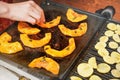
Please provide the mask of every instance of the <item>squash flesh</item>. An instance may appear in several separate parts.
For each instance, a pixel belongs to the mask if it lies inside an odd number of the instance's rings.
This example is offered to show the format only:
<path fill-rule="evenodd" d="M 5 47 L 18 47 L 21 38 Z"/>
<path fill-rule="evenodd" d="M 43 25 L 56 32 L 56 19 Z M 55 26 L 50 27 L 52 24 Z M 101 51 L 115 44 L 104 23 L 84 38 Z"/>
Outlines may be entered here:
<path fill-rule="evenodd" d="M 62 16 L 57 16 L 57 18 L 56 18 L 51 21 L 43 23 L 38 24 L 40 27 L 45 28 L 51 28 L 56 26 L 60 23 L 61 17 Z"/>
<path fill-rule="evenodd" d="M 59 65 L 56 61 L 50 58 L 46 57 L 41 57 L 39 58 L 35 58 L 28 66 L 32 68 L 36 68 L 34 67 L 39 68 L 43 68 L 51 72 L 56 75 L 57 74 L 59 73 L 60 66 Z"/>
<path fill-rule="evenodd" d="M 57 50 L 51 48 L 50 45 L 48 45 L 44 46 L 44 49 L 46 53 L 54 57 L 61 57 L 61 58 L 69 55 L 73 52 L 76 47 L 75 44 L 74 38 L 70 38 L 69 41 L 69 45 L 62 50 L 61 51 Z"/>
<path fill-rule="evenodd" d="M 84 20 L 87 19 L 87 15 L 81 14 L 80 14 L 69 8 L 67 11 L 66 15 L 68 20 L 70 20 L 72 22 L 79 22 Z"/>
<path fill-rule="evenodd" d="M 34 28 L 30 27 L 27 23 L 23 22 L 19 22 L 18 25 L 18 31 L 20 31 L 22 33 L 31 35 L 32 34 L 36 34 L 40 32 L 40 29 L 36 28 Z"/>
<path fill-rule="evenodd" d="M 30 39 L 27 34 L 20 34 L 20 38 L 24 45 L 32 48 L 36 48 L 41 47 L 48 43 L 49 43 L 49 42 L 51 39 L 51 33 L 46 33 L 44 38 L 43 38 L 39 40 Z"/>
<path fill-rule="evenodd" d="M 71 30 L 72 29 L 67 28 L 63 25 L 59 25 L 58 27 L 63 34 L 68 36 L 75 37 L 81 36 L 86 33 L 87 29 L 87 23 L 82 23 L 77 27 L 79 28 L 75 29 Z"/>
<path fill-rule="evenodd" d="M 0 52 L 8 54 L 12 54 L 20 51 L 23 50 L 22 46 L 18 41 L 14 42 L 8 42 L 11 41 L 12 37 L 6 32 L 4 32 L 4 33 L 0 35 Z"/>

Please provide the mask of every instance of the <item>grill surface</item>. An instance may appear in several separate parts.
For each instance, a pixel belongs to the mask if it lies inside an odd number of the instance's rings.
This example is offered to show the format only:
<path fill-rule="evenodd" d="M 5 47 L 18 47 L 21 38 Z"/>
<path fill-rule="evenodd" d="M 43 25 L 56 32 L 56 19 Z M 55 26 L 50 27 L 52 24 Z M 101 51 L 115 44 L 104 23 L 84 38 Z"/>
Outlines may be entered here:
<path fill-rule="evenodd" d="M 79 64 L 84 62 L 87 63 L 89 58 L 94 57 L 96 57 L 97 64 L 101 63 L 105 63 L 105 61 L 101 58 L 103 57 L 100 57 L 97 51 L 94 47 L 97 42 L 98 42 L 100 37 L 103 36 L 105 31 L 108 30 L 106 26 L 107 26 L 108 23 L 111 23 L 120 24 L 120 23 L 115 21 L 109 20 L 110 21 L 106 21 L 102 27 L 101 25 L 101 29 L 97 31 L 97 34 L 95 36 L 86 50 L 84 54 L 86 55 L 81 59 L 79 59 L 77 63 L 70 73 L 68 77 L 67 76 L 66 80 L 70 80 L 70 76 L 74 76 L 73 75 L 80 77 L 84 80 L 89 80 L 89 76 L 88 78 L 85 78 L 81 76 L 77 73 L 77 67 Z M 111 71 L 105 74 L 100 73 L 95 69 L 94 68 L 94 73 L 92 73 L 99 76 L 103 79 L 102 80 L 117 79 L 119 80 L 120 78 L 116 78 L 111 75 Z M 116 50 L 111 49 L 107 46 L 106 48 L 109 52 L 116 51 Z M 111 69 L 115 69 L 115 64 L 107 64 L 110 65 Z M 111 41 L 110 38 L 109 40 Z"/>

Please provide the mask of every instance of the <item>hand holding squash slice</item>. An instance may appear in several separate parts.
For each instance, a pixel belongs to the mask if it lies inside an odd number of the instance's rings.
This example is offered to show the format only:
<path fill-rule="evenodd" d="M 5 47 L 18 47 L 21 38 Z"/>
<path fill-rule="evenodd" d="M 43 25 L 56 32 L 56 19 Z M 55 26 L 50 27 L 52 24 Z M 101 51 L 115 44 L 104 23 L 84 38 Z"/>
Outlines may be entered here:
<path fill-rule="evenodd" d="M 62 50 L 61 51 L 57 50 L 51 48 L 50 45 L 48 45 L 44 46 L 44 49 L 46 53 L 54 57 L 61 57 L 61 58 L 69 55 L 73 52 L 76 47 L 75 44 L 74 38 L 70 38 L 69 41 L 69 45 Z"/>
<path fill-rule="evenodd" d="M 62 16 L 57 16 L 57 18 L 52 20 L 53 21 L 51 21 L 44 23 L 36 24 L 43 28 L 51 28 L 56 26 L 60 23 L 61 17 Z"/>
<path fill-rule="evenodd" d="M 43 38 L 39 40 L 30 39 L 27 34 L 20 34 L 20 38 L 24 45 L 32 48 L 36 48 L 41 47 L 48 43 L 49 43 L 49 42 L 51 39 L 51 33 L 46 33 L 44 38 Z"/>
<path fill-rule="evenodd" d="M 40 30 L 41 29 L 35 28 L 30 27 L 27 23 L 23 22 L 19 22 L 18 25 L 18 29 L 21 33 L 30 34 L 28 35 L 35 34 L 36 34 L 40 32 Z"/>
<path fill-rule="evenodd" d="M 41 58 L 37 58 L 32 61 L 28 66 L 31 68 L 36 68 L 34 67 L 39 68 L 44 68 L 52 73 L 56 75 L 57 73 L 58 75 L 60 67 L 58 63 L 52 59 L 47 57 L 39 57 Z"/>
<path fill-rule="evenodd" d="M 67 11 L 66 15 L 68 20 L 70 20 L 72 22 L 79 22 L 84 20 L 87 19 L 87 15 L 81 14 L 80 14 L 69 8 Z"/>
<path fill-rule="evenodd" d="M 11 41 L 12 37 L 6 32 L 4 33 L 0 36 L 0 52 L 10 54 L 18 52 L 22 50 L 23 50 L 22 46 L 18 41 L 14 42 L 9 42 L 7 41 Z"/>
<path fill-rule="evenodd" d="M 81 36 L 86 33 L 87 29 L 87 23 L 82 23 L 77 27 L 79 28 L 75 29 L 71 30 L 72 29 L 67 28 L 63 25 L 59 25 L 58 27 L 63 34 L 68 36 L 75 37 Z"/>

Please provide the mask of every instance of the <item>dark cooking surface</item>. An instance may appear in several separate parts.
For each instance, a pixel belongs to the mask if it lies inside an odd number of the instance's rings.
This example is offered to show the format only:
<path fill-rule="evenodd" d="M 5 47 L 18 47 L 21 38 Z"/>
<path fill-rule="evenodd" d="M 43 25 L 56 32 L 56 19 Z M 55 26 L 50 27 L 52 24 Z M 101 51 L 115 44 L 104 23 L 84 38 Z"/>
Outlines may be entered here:
<path fill-rule="evenodd" d="M 84 53 L 85 50 L 89 44 L 91 40 L 97 31 L 101 27 L 105 20 L 105 19 L 101 17 L 94 14 L 93 14 L 83 11 L 77 9 L 73 9 L 79 13 L 82 13 L 88 15 L 88 19 L 82 22 L 87 22 L 88 26 L 88 29 L 86 34 L 80 37 L 73 38 L 75 39 L 76 47 L 75 51 L 70 55 L 64 58 L 60 59 L 56 58 L 52 58 L 55 60 L 60 64 L 60 72 L 58 76 L 56 76 L 50 73 L 43 69 L 32 69 L 27 67 L 28 64 L 35 58 L 42 56 L 46 56 L 51 57 L 48 55 L 46 55 L 43 49 L 43 47 L 41 48 L 33 49 L 23 46 L 24 48 L 24 50 L 18 53 L 11 55 L 0 54 L 0 56 L 17 64 L 18 64 L 18 66 L 12 64 L 10 64 L 19 68 L 20 65 L 21 71 L 23 66 L 24 69 L 25 67 L 25 71 L 26 71 L 31 74 L 32 74 L 37 77 L 41 78 L 46 77 L 48 80 L 49 78 L 52 79 L 54 77 L 58 77 L 59 79 L 63 79 L 73 66 L 73 64 L 76 60 L 77 58 L 82 59 L 85 54 Z M 78 24 L 81 24 L 79 23 L 72 23 L 66 19 L 66 15 L 65 17 L 66 12 L 69 7 L 64 5 L 59 4 L 51 2 L 48 2 L 46 6 L 46 3 L 43 3 L 42 6 L 45 11 L 46 19 L 48 21 L 53 19 L 57 17 L 58 16 L 62 16 L 62 20 L 61 20 L 60 24 L 63 24 L 70 27 L 72 29 L 77 28 Z M 41 33 L 38 34 L 37 37 L 35 36 L 37 35 L 31 36 L 29 37 L 33 38 L 42 37 L 44 36 L 44 33 L 48 32 L 52 32 L 52 39 L 49 44 L 54 48 L 60 50 L 64 48 L 64 47 L 68 45 L 68 39 L 71 37 L 65 36 L 63 35 L 56 26 L 55 28 L 49 29 L 45 29 L 39 28 L 41 29 Z M 13 24 L 6 30 L 3 32 L 7 31 L 13 37 L 12 41 L 19 41 L 21 42 L 19 38 L 20 33 L 19 32 L 17 29 L 17 26 L 18 22 L 16 22 Z M 38 27 L 36 25 L 32 27 Z M 59 46 L 55 46 L 56 43 Z M 45 78 L 44 80 L 46 80 Z"/>
<path fill-rule="evenodd" d="M 77 64 L 75 66 L 71 71 L 69 75 L 69 76 L 66 76 L 68 77 L 64 80 L 70 80 L 70 76 L 73 76 L 74 75 L 80 77 L 84 80 L 89 80 L 89 76 L 88 78 L 85 78 L 81 76 L 77 73 L 77 66 L 81 63 L 85 62 L 86 64 L 88 62 L 89 58 L 94 57 L 96 57 L 96 60 L 97 64 L 101 63 L 105 63 L 105 61 L 101 58 L 103 57 L 100 57 L 97 51 L 94 47 L 97 42 L 98 42 L 100 37 L 103 36 L 105 31 L 108 30 L 106 26 L 107 26 L 108 23 L 111 23 L 120 24 L 120 23 L 115 21 L 109 20 L 111 21 L 106 21 L 100 30 L 98 30 L 97 34 L 95 36 L 86 50 L 84 54 L 86 54 L 83 58 L 78 60 Z M 100 76 L 102 80 L 116 79 L 120 80 L 120 78 L 116 78 L 111 75 L 111 72 L 109 72 L 105 74 L 100 73 L 96 70 L 94 68 L 94 71 L 93 76 L 94 74 L 99 76 L 99 78 Z M 116 50 L 110 49 L 107 45 L 106 49 L 110 52 L 114 51 L 118 51 Z M 110 65 L 112 71 L 113 68 L 114 70 L 115 68 L 115 64 L 107 64 Z"/>

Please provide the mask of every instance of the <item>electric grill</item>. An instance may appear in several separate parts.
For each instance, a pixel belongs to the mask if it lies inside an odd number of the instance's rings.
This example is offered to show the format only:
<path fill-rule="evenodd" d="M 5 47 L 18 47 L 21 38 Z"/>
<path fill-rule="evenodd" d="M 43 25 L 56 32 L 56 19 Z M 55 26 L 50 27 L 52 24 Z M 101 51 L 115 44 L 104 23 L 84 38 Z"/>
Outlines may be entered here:
<path fill-rule="evenodd" d="M 103 11 L 97 11 L 98 13 L 92 13 L 88 12 L 69 6 L 61 4 L 48 0 L 45 1 L 41 3 L 41 7 L 44 9 L 46 20 L 49 21 L 55 18 L 57 17 L 55 16 L 61 16 L 62 18 L 62 19 L 60 23 L 68 26 L 72 29 L 76 28 L 79 25 L 76 23 L 72 23 L 67 20 L 66 16 L 66 12 L 68 8 L 71 8 L 77 12 L 82 14 L 86 14 L 88 16 L 87 20 L 81 22 L 79 23 L 86 22 L 87 22 L 88 26 L 88 28 L 87 32 L 83 36 L 77 37 L 74 38 L 76 43 L 76 48 L 73 53 L 68 56 L 64 58 L 55 58 L 48 55 L 44 52 L 43 47 L 35 49 L 30 48 L 23 45 L 24 49 L 24 50 L 15 54 L 9 55 L 1 53 L 0 56 L 0 64 L 14 71 L 18 74 L 22 76 L 24 76 L 31 79 L 32 80 L 70 80 L 69 77 L 74 74 L 74 75 L 78 75 L 76 71 L 77 64 L 81 63 L 79 62 L 83 62 L 87 61 L 88 58 L 92 56 L 96 56 L 101 63 L 102 60 L 98 57 L 99 56 L 95 54 L 96 52 L 94 49 L 95 42 L 98 40 L 98 36 L 103 32 L 105 27 L 108 22 L 113 22 L 111 19 L 113 15 L 113 12 L 108 9 L 106 9 Z M 35 68 L 33 69 L 28 67 L 28 64 L 35 58 L 37 58 L 41 56 L 47 56 L 52 58 L 57 61 L 60 65 L 60 71 L 58 75 L 54 75 L 51 73 L 43 69 L 39 69 Z M 49 32 L 51 32 L 53 37 L 49 44 L 54 48 L 57 49 L 61 49 L 65 47 L 68 43 L 68 41 L 67 43 L 69 37 L 62 34 L 57 27 L 57 26 L 53 28 L 49 29 L 45 29 L 41 28 L 36 25 L 33 25 L 29 24 L 33 27 L 36 27 L 41 29 L 42 32 L 38 35 L 39 37 L 44 35 L 44 33 Z M 20 33 L 17 29 L 17 26 L 18 22 L 15 22 L 7 29 L 4 31 L 0 33 L 1 34 L 4 32 L 8 32 L 12 37 L 12 41 L 19 41 L 21 42 L 19 37 Z M 103 79 L 108 79 L 109 77 L 111 78 L 110 74 L 103 75 L 98 73 L 95 74 L 99 74 Z M 56 47 L 55 45 L 56 43 L 60 45 Z M 32 38 L 36 38 L 36 36 L 31 36 Z M 98 14 L 99 12 L 101 14 Z M 86 78 L 85 80 L 87 80 Z"/>

